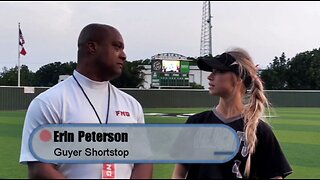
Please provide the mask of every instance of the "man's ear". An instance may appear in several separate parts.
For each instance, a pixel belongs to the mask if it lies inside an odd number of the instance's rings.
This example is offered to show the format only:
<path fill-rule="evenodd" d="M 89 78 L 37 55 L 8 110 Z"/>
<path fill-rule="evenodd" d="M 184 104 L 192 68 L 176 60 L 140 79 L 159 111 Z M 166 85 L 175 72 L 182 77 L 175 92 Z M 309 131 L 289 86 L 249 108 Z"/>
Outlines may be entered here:
<path fill-rule="evenodd" d="M 91 41 L 87 43 L 87 48 L 89 53 L 92 54 L 96 54 L 98 48 L 98 44 L 95 42 Z"/>

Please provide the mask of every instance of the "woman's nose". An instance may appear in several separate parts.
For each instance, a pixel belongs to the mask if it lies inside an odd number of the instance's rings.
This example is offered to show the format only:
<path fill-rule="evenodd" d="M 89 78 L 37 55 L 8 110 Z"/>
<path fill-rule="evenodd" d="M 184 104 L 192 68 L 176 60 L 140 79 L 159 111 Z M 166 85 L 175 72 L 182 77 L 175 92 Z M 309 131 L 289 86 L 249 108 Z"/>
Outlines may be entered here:
<path fill-rule="evenodd" d="M 208 80 L 214 80 L 214 75 L 216 74 L 212 72 L 213 73 L 210 73 L 209 77 L 208 75 Z"/>

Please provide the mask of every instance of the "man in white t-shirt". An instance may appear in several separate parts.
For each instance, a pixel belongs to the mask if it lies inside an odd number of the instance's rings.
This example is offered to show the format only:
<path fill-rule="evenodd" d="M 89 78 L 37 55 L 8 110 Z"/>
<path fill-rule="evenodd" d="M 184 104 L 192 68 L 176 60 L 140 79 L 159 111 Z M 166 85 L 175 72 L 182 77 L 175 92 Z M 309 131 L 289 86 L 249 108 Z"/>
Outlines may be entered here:
<path fill-rule="evenodd" d="M 110 26 L 101 24 L 89 24 L 81 31 L 78 41 L 78 65 L 72 76 L 37 96 L 31 103 L 27 112 L 23 130 L 20 160 L 21 163 L 28 163 L 29 178 L 70 178 L 74 179 L 85 178 L 152 178 L 152 170 L 153 168 L 151 164 L 51 164 L 39 162 L 31 153 L 29 149 L 28 142 L 30 135 L 34 129 L 43 124 L 80 123 L 144 123 L 144 117 L 142 108 L 137 100 L 113 86 L 109 81 L 119 76 L 122 72 L 126 57 L 124 51 L 124 43 L 121 34 L 114 28 Z M 110 171 L 106 174 L 104 166 Z"/>

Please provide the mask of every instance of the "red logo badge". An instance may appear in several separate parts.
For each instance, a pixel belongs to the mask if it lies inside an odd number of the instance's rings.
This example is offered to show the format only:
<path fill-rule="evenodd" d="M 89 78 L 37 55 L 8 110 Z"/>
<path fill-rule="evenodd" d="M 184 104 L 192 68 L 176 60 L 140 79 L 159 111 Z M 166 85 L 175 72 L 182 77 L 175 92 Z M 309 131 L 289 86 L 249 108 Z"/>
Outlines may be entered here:
<path fill-rule="evenodd" d="M 130 117 L 130 113 L 125 111 L 116 111 L 116 116 L 123 116 Z"/>
<path fill-rule="evenodd" d="M 105 163 L 103 164 L 102 175 L 102 179 L 114 179 L 115 177 L 115 164 Z"/>

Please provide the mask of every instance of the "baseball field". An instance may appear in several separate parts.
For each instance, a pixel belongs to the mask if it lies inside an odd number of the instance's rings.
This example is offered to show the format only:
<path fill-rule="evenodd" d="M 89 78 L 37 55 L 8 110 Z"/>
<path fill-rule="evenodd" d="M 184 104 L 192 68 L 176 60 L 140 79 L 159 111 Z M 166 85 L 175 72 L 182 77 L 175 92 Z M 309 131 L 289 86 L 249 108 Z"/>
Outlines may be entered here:
<path fill-rule="evenodd" d="M 320 108 L 274 108 L 275 113 L 273 117 L 268 119 L 270 123 L 293 169 L 294 173 L 287 178 L 320 178 Z M 22 131 L 24 119 L 26 111 L 0 111 L 0 159 L 2 163 L 0 165 L 0 178 L 27 178 L 27 167 L 19 164 L 19 157 Z M 160 109 L 145 109 L 146 117 L 145 115 L 146 123 L 183 123 L 187 120 L 182 114 L 187 114 L 201 112 L 210 108 L 170 108 L 166 109 L 162 108 Z M 170 178 L 173 170 L 173 164 L 156 164 L 154 171 L 154 178 Z M 148 115 L 151 113 L 178 114 L 178 116 L 166 116 Z"/>

